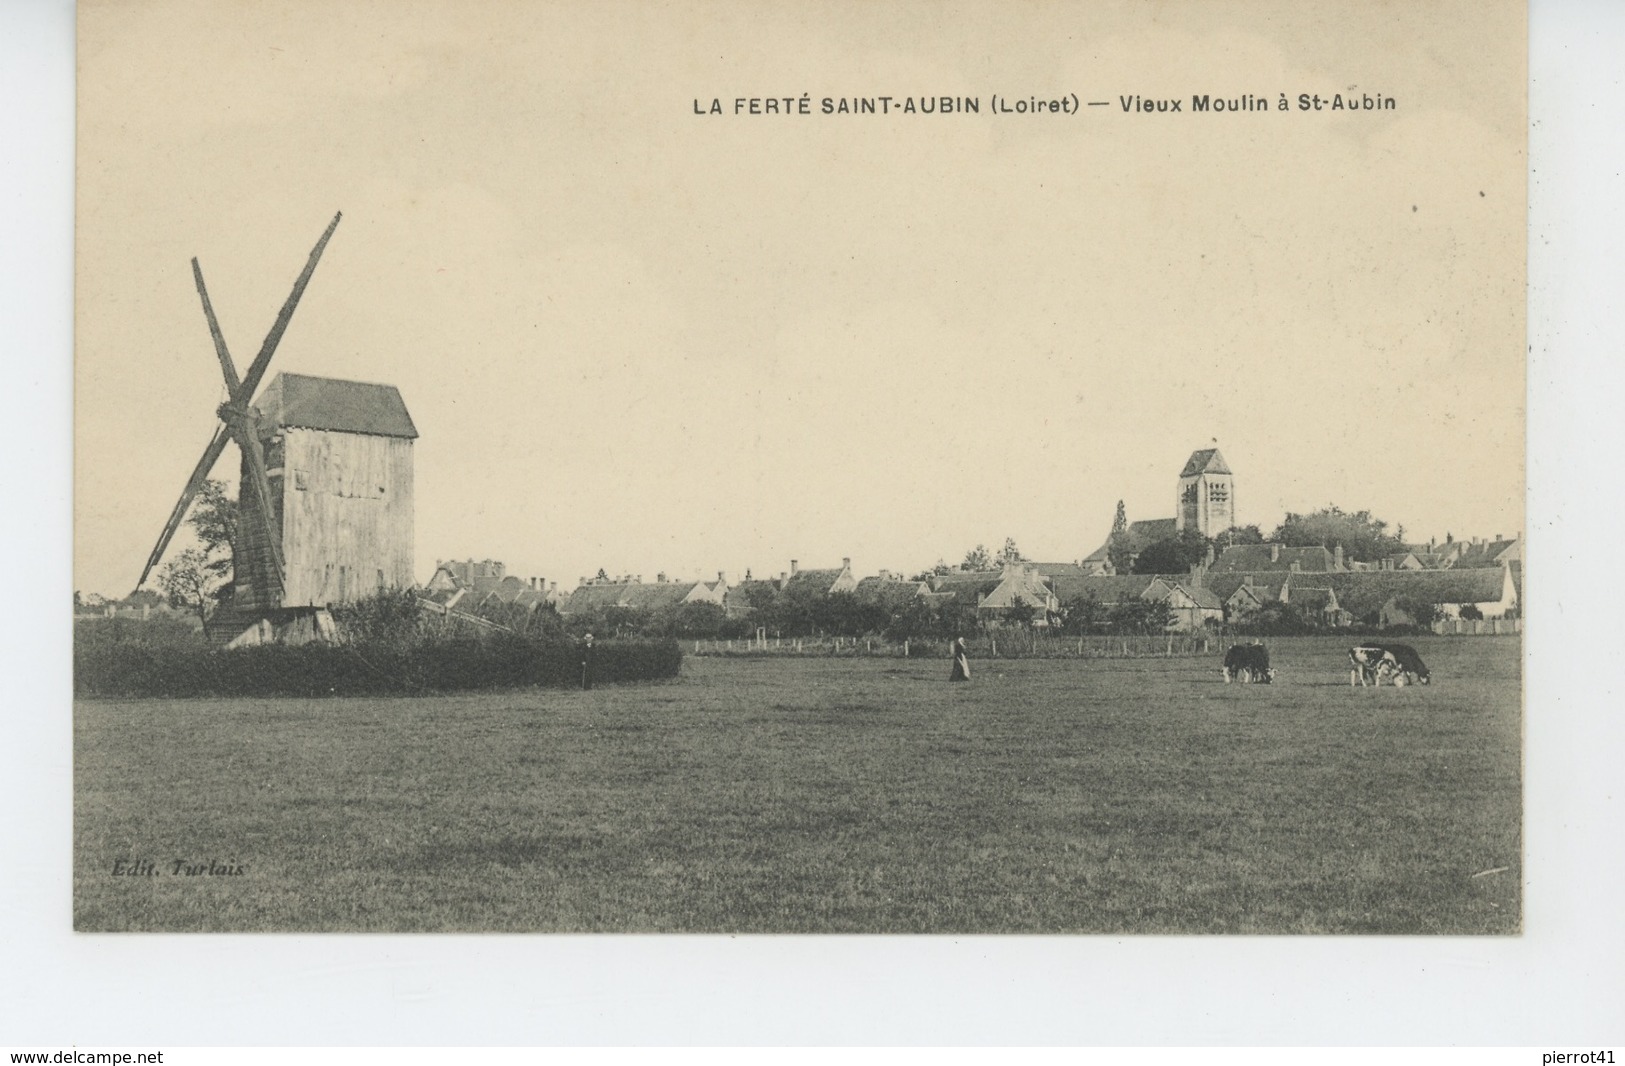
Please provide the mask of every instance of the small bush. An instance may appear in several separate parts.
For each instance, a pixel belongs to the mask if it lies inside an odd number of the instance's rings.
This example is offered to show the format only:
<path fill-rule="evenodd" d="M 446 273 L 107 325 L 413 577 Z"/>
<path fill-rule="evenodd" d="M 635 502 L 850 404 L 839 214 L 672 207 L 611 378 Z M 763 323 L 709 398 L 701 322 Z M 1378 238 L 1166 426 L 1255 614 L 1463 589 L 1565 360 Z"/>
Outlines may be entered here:
<path fill-rule="evenodd" d="M 532 639 L 506 634 L 491 638 L 426 639 L 410 646 L 394 638 L 376 643 L 354 641 L 344 644 L 266 645 L 213 651 L 200 641 L 188 644 L 105 638 L 101 633 L 75 643 L 75 691 L 79 696 L 171 698 L 288 696 L 298 697 L 431 694 L 524 686 L 568 686 L 580 684 L 580 654 L 574 642 Z M 610 641 L 595 645 L 594 683 L 644 681 L 676 677 L 683 653 L 674 641 Z"/>

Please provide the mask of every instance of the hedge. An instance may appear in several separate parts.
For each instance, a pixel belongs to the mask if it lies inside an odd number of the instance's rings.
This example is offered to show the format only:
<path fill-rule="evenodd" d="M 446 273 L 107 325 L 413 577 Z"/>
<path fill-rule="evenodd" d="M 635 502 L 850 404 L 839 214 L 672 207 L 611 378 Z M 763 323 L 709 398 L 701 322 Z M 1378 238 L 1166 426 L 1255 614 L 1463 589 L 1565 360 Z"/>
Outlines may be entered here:
<path fill-rule="evenodd" d="M 309 697 L 431 694 L 525 686 L 571 686 L 580 684 L 580 655 L 572 642 L 544 641 L 508 635 L 484 639 L 435 639 L 407 648 L 396 645 L 344 644 L 266 645 L 214 651 L 205 646 L 106 638 L 110 634 L 76 632 L 74 685 L 78 696 L 115 697 Z M 594 644 L 594 683 L 643 681 L 676 677 L 683 654 L 675 641 L 610 641 Z"/>

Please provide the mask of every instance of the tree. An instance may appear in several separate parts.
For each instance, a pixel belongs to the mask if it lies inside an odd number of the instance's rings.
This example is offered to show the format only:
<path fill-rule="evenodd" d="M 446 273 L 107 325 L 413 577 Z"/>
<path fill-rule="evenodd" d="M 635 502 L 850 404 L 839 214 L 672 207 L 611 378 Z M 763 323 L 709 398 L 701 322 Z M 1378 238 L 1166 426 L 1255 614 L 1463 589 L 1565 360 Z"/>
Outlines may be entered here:
<path fill-rule="evenodd" d="M 1140 552 L 1133 563 L 1133 572 L 1137 574 L 1181 574 L 1189 571 L 1192 566 L 1205 562 L 1212 543 L 1196 529 L 1187 528 L 1170 537 L 1153 543 Z"/>
<path fill-rule="evenodd" d="M 1219 549 L 1236 545 L 1250 545 L 1263 543 L 1264 539 L 1260 528 L 1256 525 L 1232 527 L 1213 539 Z"/>
<path fill-rule="evenodd" d="M 949 573 L 953 570 L 943 559 L 939 558 L 935 565 L 910 577 L 911 581 L 930 581 L 935 577 Z"/>
<path fill-rule="evenodd" d="M 1043 611 L 1042 605 L 1030 603 L 1018 593 L 1012 599 L 1012 603 L 1003 611 L 1003 619 L 1011 625 L 1024 629 L 1029 629 L 1033 627 Z"/>
<path fill-rule="evenodd" d="M 1159 634 L 1165 632 L 1174 620 L 1172 608 L 1164 601 L 1149 601 L 1137 599 L 1120 602 L 1112 607 L 1107 617 L 1108 625 L 1114 632 L 1128 634 Z"/>
<path fill-rule="evenodd" d="M 1412 619 L 1416 625 L 1425 627 L 1430 626 L 1439 616 L 1438 608 L 1434 603 L 1411 596 L 1400 596 L 1395 598 L 1395 605 Z"/>
<path fill-rule="evenodd" d="M 937 633 L 940 622 L 937 612 L 927 600 L 916 598 L 909 602 L 888 621 L 883 634 L 890 640 L 915 640 Z"/>
<path fill-rule="evenodd" d="M 202 483 L 196 495 L 187 520 L 199 545 L 200 558 L 181 563 L 180 557 L 176 557 L 178 586 L 194 583 L 183 573 L 192 565 L 200 567 L 211 608 L 230 597 L 234 581 L 233 561 L 240 520 L 239 502 L 229 495 L 227 483 L 212 478 Z M 179 606 L 169 588 L 160 581 L 160 587 L 173 606 Z M 184 593 L 185 609 L 193 609 L 188 593 Z"/>
<path fill-rule="evenodd" d="M 961 571 L 980 571 L 992 569 L 992 562 L 990 554 L 983 544 L 979 544 L 967 553 L 960 567 Z"/>
<path fill-rule="evenodd" d="M 1322 546 L 1330 550 L 1341 544 L 1347 560 L 1373 562 L 1405 550 L 1401 539 L 1387 532 L 1387 523 L 1372 516 L 1368 510 L 1346 512 L 1334 504 L 1307 514 L 1289 513 L 1270 537 L 1272 541 L 1294 547 Z"/>
<path fill-rule="evenodd" d="M 1014 563 L 1022 561 L 1023 557 L 1013 537 L 1007 537 L 999 556 L 999 562 L 1004 563 Z"/>
<path fill-rule="evenodd" d="M 1068 601 L 1064 606 L 1062 626 L 1063 631 L 1072 634 L 1085 634 L 1097 632 L 1105 623 L 1107 616 L 1107 610 L 1091 592 Z"/>
<path fill-rule="evenodd" d="M 850 592 L 839 592 L 819 597 L 812 601 L 811 613 L 818 630 L 841 636 L 856 636 L 882 631 L 888 620 L 888 613 L 876 602 L 859 599 Z"/>
<path fill-rule="evenodd" d="M 712 638 L 716 637 L 726 618 L 723 606 L 715 603 L 690 603 L 681 605 L 676 611 L 675 626 L 676 635 L 688 637 L 701 637 Z"/>
<path fill-rule="evenodd" d="M 229 553 L 236 542 L 240 519 L 240 512 L 237 500 L 228 495 L 226 483 L 212 479 L 204 482 L 200 488 L 193 504 L 189 521 L 194 533 L 212 560 L 225 552 L 229 571 Z"/>
<path fill-rule="evenodd" d="M 173 608 L 194 611 L 202 622 L 206 622 L 215 604 L 215 592 L 220 581 L 210 569 L 210 562 L 204 551 L 198 548 L 187 548 L 174 557 L 160 569 L 157 582 Z"/>
<path fill-rule="evenodd" d="M 1459 613 L 1460 619 L 1468 621 L 1477 621 L 1483 619 L 1483 613 L 1475 604 L 1469 603 L 1462 606 Z"/>
<path fill-rule="evenodd" d="M 1107 547 L 1108 560 L 1117 573 L 1128 573 L 1132 564 L 1133 548 L 1132 541 L 1128 533 L 1125 502 L 1120 499 L 1117 503 L 1114 519 Z"/>
<path fill-rule="evenodd" d="M 937 632 L 944 636 L 961 636 L 976 632 L 980 627 L 980 620 L 974 605 L 956 599 L 939 608 L 939 624 Z"/>

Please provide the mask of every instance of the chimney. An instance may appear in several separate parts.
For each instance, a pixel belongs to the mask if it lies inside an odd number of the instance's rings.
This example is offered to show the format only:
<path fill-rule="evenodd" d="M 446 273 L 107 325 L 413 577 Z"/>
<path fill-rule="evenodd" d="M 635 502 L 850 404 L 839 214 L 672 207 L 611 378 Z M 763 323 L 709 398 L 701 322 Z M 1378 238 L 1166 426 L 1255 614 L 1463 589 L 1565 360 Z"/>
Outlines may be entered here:
<path fill-rule="evenodd" d="M 1214 562 L 1216 557 L 1214 545 L 1210 542 L 1207 547 L 1206 556 L 1206 562 L 1210 567 Z"/>
<path fill-rule="evenodd" d="M 1343 547 L 1340 543 L 1335 545 L 1333 554 L 1334 558 L 1334 569 L 1340 571 L 1345 570 L 1344 557 L 1344 551 Z"/>
<path fill-rule="evenodd" d="M 1200 588 L 1204 585 L 1206 567 L 1200 563 L 1195 563 L 1190 568 L 1190 574 L 1189 578 L 1190 584 L 1193 588 Z"/>
<path fill-rule="evenodd" d="M 728 586 L 726 571 L 718 571 L 717 576 L 718 582 L 725 586 Z"/>
<path fill-rule="evenodd" d="M 1290 562 L 1289 568 L 1291 572 L 1296 573 L 1300 571 L 1300 564 L 1296 561 Z"/>
<path fill-rule="evenodd" d="M 556 593 L 557 589 L 557 585 L 556 581 L 549 584 L 548 589 L 550 593 Z"/>
<path fill-rule="evenodd" d="M 667 575 L 663 572 L 657 572 L 657 583 L 662 584 L 667 583 Z"/>
<path fill-rule="evenodd" d="M 851 562 L 850 557 L 843 557 L 842 561 L 843 563 L 843 570 L 849 570 Z"/>
<path fill-rule="evenodd" d="M 1273 563 L 1279 562 L 1280 554 L 1280 546 L 1277 542 L 1270 545 L 1270 561 Z"/>
<path fill-rule="evenodd" d="M 1502 543 L 1503 538 L 1501 533 L 1496 533 L 1494 539 L 1496 543 Z"/>
<path fill-rule="evenodd" d="M 798 561 L 792 558 L 789 565 L 789 574 L 793 576 L 798 572 Z"/>

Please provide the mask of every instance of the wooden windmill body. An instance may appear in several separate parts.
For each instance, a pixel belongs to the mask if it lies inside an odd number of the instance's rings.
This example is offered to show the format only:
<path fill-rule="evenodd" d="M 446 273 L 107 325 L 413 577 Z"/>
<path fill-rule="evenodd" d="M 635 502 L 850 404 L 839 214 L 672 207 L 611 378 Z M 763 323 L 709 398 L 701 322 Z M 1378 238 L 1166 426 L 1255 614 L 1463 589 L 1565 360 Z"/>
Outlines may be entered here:
<path fill-rule="evenodd" d="M 180 496 L 143 571 L 138 588 L 156 566 L 229 439 L 240 451 L 239 519 L 232 546 L 234 590 L 230 607 L 219 611 L 211 630 L 229 640 L 248 629 L 267 635 L 302 617 L 385 590 L 413 585 L 414 518 L 412 444 L 418 433 L 395 386 L 294 374 L 278 374 L 255 399 L 260 380 L 341 216 L 336 215 L 318 242 L 248 372 L 239 378 L 215 317 L 197 260 L 191 263 L 229 398 L 217 411 L 221 421 Z M 305 625 L 302 632 L 318 633 L 327 627 Z"/>

